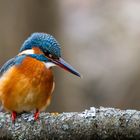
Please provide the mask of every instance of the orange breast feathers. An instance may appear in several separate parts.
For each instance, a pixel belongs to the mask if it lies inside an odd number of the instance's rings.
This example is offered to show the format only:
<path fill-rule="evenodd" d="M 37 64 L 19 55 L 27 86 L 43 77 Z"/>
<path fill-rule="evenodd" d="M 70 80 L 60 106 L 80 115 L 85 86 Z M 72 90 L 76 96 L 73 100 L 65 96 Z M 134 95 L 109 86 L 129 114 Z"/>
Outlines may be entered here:
<path fill-rule="evenodd" d="M 34 109 L 43 110 L 47 107 L 49 103 L 51 98 L 51 94 L 54 88 L 54 84 L 52 71 L 51 70 L 46 68 L 44 63 L 41 62 L 33 58 L 27 57 L 22 61 L 23 62 L 19 65 L 11 67 L 5 74 L 4 73 L 0 80 L 0 97 L 2 101 L 4 108 L 10 111 L 22 112 L 23 111 L 30 111 Z"/>

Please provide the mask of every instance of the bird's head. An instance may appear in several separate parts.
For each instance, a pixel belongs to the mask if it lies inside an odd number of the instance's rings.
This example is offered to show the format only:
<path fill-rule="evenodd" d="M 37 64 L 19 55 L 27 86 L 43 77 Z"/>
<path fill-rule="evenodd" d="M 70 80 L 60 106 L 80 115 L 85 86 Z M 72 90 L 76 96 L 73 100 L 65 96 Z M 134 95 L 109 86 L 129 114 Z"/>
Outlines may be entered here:
<path fill-rule="evenodd" d="M 29 37 L 27 39 L 23 44 L 20 50 L 20 53 L 18 54 L 22 55 L 23 54 L 34 58 L 45 63 L 48 69 L 49 68 L 53 66 L 58 66 L 80 77 L 81 77 L 80 73 L 74 69 L 71 65 L 64 61 L 61 56 L 61 49 L 59 44 L 55 38 L 51 35 L 44 33 L 34 33 Z"/>

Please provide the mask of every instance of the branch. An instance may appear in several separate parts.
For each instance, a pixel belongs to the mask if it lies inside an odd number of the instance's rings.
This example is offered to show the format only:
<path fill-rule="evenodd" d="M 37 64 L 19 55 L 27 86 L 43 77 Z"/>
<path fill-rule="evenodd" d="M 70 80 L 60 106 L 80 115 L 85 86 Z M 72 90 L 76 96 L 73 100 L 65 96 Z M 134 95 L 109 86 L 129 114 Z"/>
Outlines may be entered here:
<path fill-rule="evenodd" d="M 77 112 L 57 114 L 45 113 L 44 112 L 40 114 L 40 116 L 39 120 L 35 122 L 33 117 L 33 113 L 29 113 L 21 114 L 17 119 L 14 125 L 12 122 L 10 116 L 10 114 L 0 112 L 0 139 L 8 139 L 12 140 L 19 139 L 27 139 L 25 140 L 31 139 L 29 140 L 36 139 L 40 140 L 53 139 L 64 139 L 62 140 L 69 139 L 73 140 L 90 139 L 94 140 L 93 139 L 99 140 L 98 139 L 102 140 L 107 139 L 114 139 L 118 140 L 123 139 L 121 140 L 128 139 L 140 139 L 140 111 L 132 110 L 122 110 L 111 108 L 105 108 L 101 107 L 98 109 L 93 108 L 95 107 L 91 107 L 90 110 L 86 110 L 83 112 Z"/>

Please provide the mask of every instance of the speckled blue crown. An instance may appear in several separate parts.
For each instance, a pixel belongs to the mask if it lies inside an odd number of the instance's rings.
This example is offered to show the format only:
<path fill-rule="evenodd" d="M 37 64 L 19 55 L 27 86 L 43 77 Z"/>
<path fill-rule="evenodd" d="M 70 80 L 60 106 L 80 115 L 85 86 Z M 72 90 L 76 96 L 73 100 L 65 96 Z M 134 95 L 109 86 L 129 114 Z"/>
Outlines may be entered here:
<path fill-rule="evenodd" d="M 34 33 L 29 37 L 27 39 L 23 44 L 20 50 L 20 52 L 24 51 L 25 50 L 30 49 L 34 46 L 35 47 L 39 47 L 44 53 L 48 53 L 47 52 L 52 54 L 52 55 L 57 57 L 61 57 L 61 50 L 60 45 L 57 41 L 52 35 L 44 33 Z"/>

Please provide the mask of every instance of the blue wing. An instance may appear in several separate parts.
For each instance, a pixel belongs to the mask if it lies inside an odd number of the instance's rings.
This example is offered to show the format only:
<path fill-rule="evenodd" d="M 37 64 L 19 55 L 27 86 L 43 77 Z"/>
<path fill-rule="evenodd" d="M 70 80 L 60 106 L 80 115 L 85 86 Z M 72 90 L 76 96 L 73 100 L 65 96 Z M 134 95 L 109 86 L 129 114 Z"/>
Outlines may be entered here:
<path fill-rule="evenodd" d="M 4 73 L 5 73 L 8 69 L 14 65 L 15 65 L 15 57 L 13 58 L 8 61 L 1 67 L 0 72 L 0 78 L 3 74 Z"/>
<path fill-rule="evenodd" d="M 0 78 L 3 74 L 4 73 L 11 67 L 15 65 L 17 65 L 21 64 L 21 63 L 26 56 L 27 55 L 20 55 L 22 56 L 17 56 L 13 58 L 8 61 L 1 67 L 0 72 Z"/>

